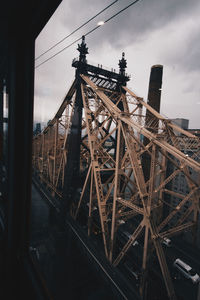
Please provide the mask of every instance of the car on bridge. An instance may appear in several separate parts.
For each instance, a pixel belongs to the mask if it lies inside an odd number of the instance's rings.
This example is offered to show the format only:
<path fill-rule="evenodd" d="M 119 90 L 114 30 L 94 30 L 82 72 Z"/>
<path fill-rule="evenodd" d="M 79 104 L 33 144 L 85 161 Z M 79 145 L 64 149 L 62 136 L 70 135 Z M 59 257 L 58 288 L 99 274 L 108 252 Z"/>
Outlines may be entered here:
<path fill-rule="evenodd" d="M 165 237 L 164 236 L 162 243 L 166 245 L 167 247 L 171 247 L 171 243 L 172 244 L 170 239 Z"/>
<path fill-rule="evenodd" d="M 194 269 L 190 266 L 181 260 L 182 259 L 177 258 L 174 262 L 173 265 L 176 269 L 180 271 L 181 275 L 182 273 L 184 277 L 191 280 L 193 284 L 195 284 L 199 282 L 200 282 L 200 277 Z"/>

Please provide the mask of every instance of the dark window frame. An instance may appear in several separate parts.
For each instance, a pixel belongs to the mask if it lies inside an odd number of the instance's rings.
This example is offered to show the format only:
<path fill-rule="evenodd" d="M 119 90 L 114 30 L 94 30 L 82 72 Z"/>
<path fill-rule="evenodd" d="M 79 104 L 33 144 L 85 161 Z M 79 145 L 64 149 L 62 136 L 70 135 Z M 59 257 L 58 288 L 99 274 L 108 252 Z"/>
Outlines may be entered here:
<path fill-rule="evenodd" d="M 4 162 L 1 158 L 0 165 L 5 164 L 7 168 L 7 179 L 3 202 L 5 205 L 5 230 L 3 238 L 3 248 L 1 255 L 3 263 L 3 267 L 0 272 L 3 272 L 0 293 L 2 299 L 51 299 L 39 269 L 32 259 L 29 251 L 30 229 L 31 193 L 32 177 L 32 143 L 33 121 L 34 84 L 35 39 L 58 7 L 62 0 L 32 0 L 28 1 L 22 0 L 18 1 L 12 0 L 8 2 L 4 1 L 0 4 L 0 8 L 3 14 L 0 20 L 0 64 L 1 104 L 2 100 L 3 88 L 5 85 L 9 96 L 8 121 L 8 147 L 6 150 L 7 156 Z M 0 122 L 1 134 L 4 120 L 1 105 L 0 118 Z"/>

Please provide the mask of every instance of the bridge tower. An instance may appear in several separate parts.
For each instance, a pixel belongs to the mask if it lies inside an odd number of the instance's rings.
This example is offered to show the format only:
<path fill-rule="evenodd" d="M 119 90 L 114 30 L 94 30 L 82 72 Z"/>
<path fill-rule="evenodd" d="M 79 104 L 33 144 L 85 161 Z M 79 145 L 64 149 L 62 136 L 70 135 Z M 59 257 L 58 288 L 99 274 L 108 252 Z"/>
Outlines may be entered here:
<path fill-rule="evenodd" d="M 126 62 L 124 52 L 119 63 L 119 74 L 113 70 L 109 71 L 100 65 L 96 66 L 89 64 L 86 59 L 88 50 L 83 36 L 82 43 L 78 46 L 79 58 L 73 60 L 72 65 L 76 70 L 75 80 L 66 95 L 55 116 L 41 133 L 34 137 L 33 144 L 33 157 L 34 173 L 48 189 L 52 191 L 62 207 L 63 215 L 70 214 L 82 226 L 87 227 L 88 235 L 100 243 L 99 249 L 104 252 L 106 258 L 113 267 L 118 267 L 128 259 L 133 244 L 137 239 L 142 247 L 143 254 L 140 268 L 144 274 L 147 267 L 148 256 L 154 265 L 153 257 L 157 257 L 169 299 L 174 300 L 176 298 L 162 243 L 164 239 L 180 233 L 186 230 L 194 230 L 197 224 L 199 211 L 199 183 L 191 177 L 191 168 L 195 173 L 200 173 L 200 143 L 199 138 L 173 124 L 170 120 L 162 116 L 156 108 L 151 106 L 125 85 L 130 79 L 126 72 Z M 173 190 L 171 182 L 180 174 L 185 180 L 187 187 L 187 193 L 181 193 Z M 178 204 L 174 205 L 168 201 L 167 195 L 174 195 L 178 200 Z M 124 231 L 129 232 L 128 238 L 124 239 Z M 169 163 L 174 167 L 167 172 Z M 148 158 L 148 163 L 144 163 L 146 154 Z M 146 177 L 147 169 L 150 174 Z M 163 213 L 165 207 L 169 208 Z"/>

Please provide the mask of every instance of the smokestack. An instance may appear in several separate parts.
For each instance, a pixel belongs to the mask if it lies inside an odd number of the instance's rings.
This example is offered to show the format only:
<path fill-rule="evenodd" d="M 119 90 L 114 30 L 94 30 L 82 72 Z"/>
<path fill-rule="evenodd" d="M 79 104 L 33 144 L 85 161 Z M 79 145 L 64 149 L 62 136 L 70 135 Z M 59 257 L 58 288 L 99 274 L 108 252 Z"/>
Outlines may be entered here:
<path fill-rule="evenodd" d="M 162 82 L 163 66 L 161 65 L 152 65 L 151 70 L 149 82 L 148 99 L 147 104 L 148 104 L 154 109 L 158 112 L 160 112 L 160 104 L 161 92 Z M 145 127 L 150 131 L 154 133 L 157 133 L 158 129 L 158 122 L 150 111 L 147 110 L 146 112 Z M 150 163 L 151 163 L 149 154 L 148 153 L 144 153 L 142 161 L 143 169 L 144 173 L 145 181 L 149 181 L 150 171 Z M 144 145 L 148 145 L 149 141 L 145 136 L 144 139 Z"/>
<path fill-rule="evenodd" d="M 148 102 L 147 103 L 158 112 L 160 112 L 160 102 L 161 92 L 162 82 L 163 66 L 161 65 L 155 65 L 151 67 L 151 71 L 149 83 L 148 100 Z"/>

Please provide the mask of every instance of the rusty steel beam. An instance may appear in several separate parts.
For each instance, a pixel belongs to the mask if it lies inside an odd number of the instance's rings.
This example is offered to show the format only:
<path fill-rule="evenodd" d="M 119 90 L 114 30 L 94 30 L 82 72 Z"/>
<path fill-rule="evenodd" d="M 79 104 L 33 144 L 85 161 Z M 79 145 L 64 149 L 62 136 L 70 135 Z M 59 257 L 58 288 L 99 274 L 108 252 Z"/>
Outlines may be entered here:
<path fill-rule="evenodd" d="M 141 269 L 146 270 L 153 250 L 155 249 L 168 295 L 169 299 L 175 299 L 173 287 L 160 241 L 165 236 L 170 236 L 194 228 L 197 221 L 199 210 L 199 204 L 197 200 L 199 196 L 198 184 L 193 179 L 187 169 L 192 168 L 195 172 L 200 173 L 200 164 L 191 157 L 185 156 L 183 146 L 199 145 L 199 140 L 189 133 L 174 126 L 156 110 L 125 86 L 117 91 L 109 91 L 105 88 L 96 86 L 86 74 L 80 74 L 80 89 L 74 83 L 55 117 L 40 135 L 36 136 L 33 141 L 34 149 L 33 155 L 34 169 L 41 179 L 58 195 L 63 195 L 63 191 L 66 187 L 66 171 L 71 155 L 69 150 L 72 145 L 73 141 L 70 137 L 74 113 L 77 107 L 76 101 L 77 97 L 81 96 L 83 107 L 83 115 L 79 117 L 79 133 L 81 137 L 79 147 L 79 153 L 80 165 L 79 170 L 81 179 L 79 185 L 81 190 L 78 196 L 73 198 L 70 204 L 69 211 L 76 221 L 82 223 L 81 215 L 86 213 L 86 226 L 88 226 L 88 235 L 99 234 L 104 249 L 105 257 L 116 267 L 127 254 L 132 244 L 140 234 L 144 232 L 143 258 Z M 119 231 L 122 221 L 135 225 L 136 216 L 140 218 L 140 224 L 136 229 L 132 229 L 131 237 L 123 246 L 121 252 L 117 247 L 116 239 L 119 238 Z M 189 191 L 186 195 L 175 192 L 169 184 L 181 173 L 187 182 Z M 162 213 L 165 208 L 163 203 L 173 208 L 165 199 L 166 193 L 179 198 L 178 203 L 173 211 Z M 144 153 L 148 153 L 150 160 L 149 179 L 145 178 L 142 158 Z M 171 225 L 165 229 L 166 226 L 179 210 L 180 216 L 176 225 Z M 143 110 L 147 110 L 151 119 L 149 123 L 153 127 L 149 129 L 145 121 Z M 184 213 L 181 209 L 187 201 L 190 206 Z M 167 168 L 168 163 L 173 164 L 173 169 L 168 175 Z M 142 142 L 141 135 L 145 136 L 148 143 Z M 181 132 L 181 137 L 176 137 L 176 131 Z M 96 208 L 96 220 L 92 217 Z M 193 222 L 189 224 L 192 213 Z M 88 212 L 85 212 L 88 205 Z"/>

